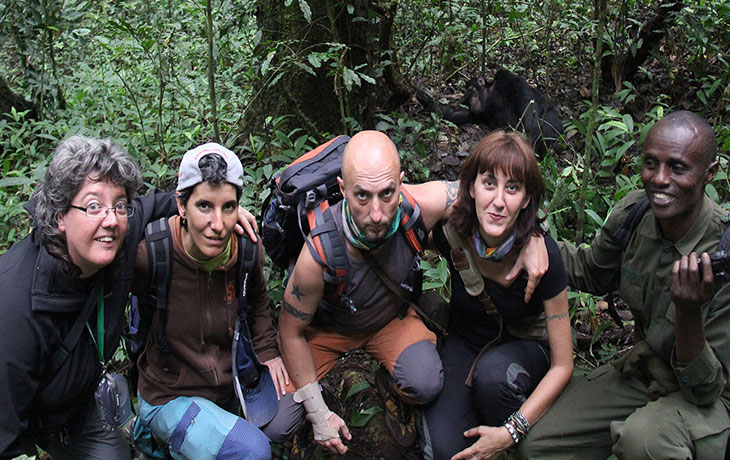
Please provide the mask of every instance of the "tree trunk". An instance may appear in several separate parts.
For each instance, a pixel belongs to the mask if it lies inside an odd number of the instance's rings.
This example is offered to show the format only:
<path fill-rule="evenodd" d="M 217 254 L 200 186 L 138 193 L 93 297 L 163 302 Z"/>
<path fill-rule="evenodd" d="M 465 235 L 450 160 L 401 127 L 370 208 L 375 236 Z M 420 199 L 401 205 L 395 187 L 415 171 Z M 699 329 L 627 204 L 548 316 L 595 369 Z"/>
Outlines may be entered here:
<path fill-rule="evenodd" d="M 243 129 L 246 133 L 262 132 L 266 117 L 276 118 L 291 114 L 279 128 L 285 132 L 301 127 L 309 134 L 319 138 L 326 134 L 348 132 L 350 125 L 344 119 L 351 116 L 367 129 L 375 126 L 375 113 L 392 109 L 406 101 L 411 93 L 404 83 L 396 52 L 392 46 L 393 25 L 398 3 L 394 1 L 381 0 L 374 2 L 359 0 L 343 3 L 332 0 L 310 0 L 306 3 L 311 9 L 311 21 L 307 21 L 298 1 L 287 7 L 280 1 L 259 0 L 257 20 L 263 36 L 256 50 L 259 73 L 264 75 L 254 87 L 254 97 L 246 111 Z M 354 85 L 348 90 L 343 72 L 345 68 L 365 75 L 375 80 L 374 85 L 361 78 L 361 86 Z"/>

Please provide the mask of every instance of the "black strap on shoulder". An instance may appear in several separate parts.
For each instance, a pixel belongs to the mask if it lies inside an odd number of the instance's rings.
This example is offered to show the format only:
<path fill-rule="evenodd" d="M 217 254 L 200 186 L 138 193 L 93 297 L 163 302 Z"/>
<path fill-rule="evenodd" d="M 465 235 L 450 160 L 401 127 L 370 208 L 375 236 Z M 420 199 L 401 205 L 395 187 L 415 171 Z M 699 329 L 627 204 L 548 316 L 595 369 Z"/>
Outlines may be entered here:
<path fill-rule="evenodd" d="M 626 249 L 633 233 L 639 224 L 644 215 L 651 205 L 647 196 L 643 196 L 640 200 L 636 202 L 620 227 L 613 234 L 606 229 L 602 229 L 611 240 L 621 248 L 622 252 Z"/>
<path fill-rule="evenodd" d="M 60 346 L 50 355 L 46 369 L 46 375 L 53 376 L 69 357 L 71 352 L 78 342 L 86 324 L 94 308 L 98 304 L 98 299 L 103 283 L 103 275 L 97 276 L 86 300 L 84 307 L 79 314 L 71 329 Z"/>
<path fill-rule="evenodd" d="M 160 313 L 160 330 L 157 338 L 162 352 L 167 353 L 173 351 L 166 336 L 167 311 L 167 295 L 171 277 L 172 255 L 172 248 L 171 233 L 167 218 L 161 218 L 148 224 L 145 229 L 145 239 L 148 252 L 149 267 L 148 290 L 149 294 L 144 305 L 149 309 L 154 308 Z M 147 329 L 150 325 L 145 325 Z"/>
<path fill-rule="evenodd" d="M 256 268 L 258 263 L 258 254 L 259 256 L 258 244 L 253 242 L 248 236 L 238 236 L 237 280 L 238 316 L 244 324 L 249 314 L 249 308 L 247 300 L 248 284 L 251 275 Z"/>
<path fill-rule="evenodd" d="M 609 285 L 609 290 L 606 298 L 608 307 L 608 313 L 619 327 L 623 328 L 623 323 L 616 309 L 614 299 L 614 291 L 619 283 L 621 267 L 624 257 L 624 253 L 635 230 L 638 226 L 644 215 L 651 205 L 647 196 L 643 196 L 640 200 L 635 203 L 623 222 L 614 234 L 605 229 L 602 229 L 611 240 L 621 248 L 621 262 L 612 275 Z"/>
<path fill-rule="evenodd" d="M 417 304 L 409 300 L 399 287 L 395 283 L 384 271 L 379 265 L 372 255 L 367 251 L 362 251 L 363 258 L 365 259 L 370 267 L 376 274 L 383 284 L 404 303 L 415 310 L 424 321 L 428 323 L 443 335 L 447 335 L 449 333 L 443 327 L 434 321 L 427 315 L 423 311 Z"/>

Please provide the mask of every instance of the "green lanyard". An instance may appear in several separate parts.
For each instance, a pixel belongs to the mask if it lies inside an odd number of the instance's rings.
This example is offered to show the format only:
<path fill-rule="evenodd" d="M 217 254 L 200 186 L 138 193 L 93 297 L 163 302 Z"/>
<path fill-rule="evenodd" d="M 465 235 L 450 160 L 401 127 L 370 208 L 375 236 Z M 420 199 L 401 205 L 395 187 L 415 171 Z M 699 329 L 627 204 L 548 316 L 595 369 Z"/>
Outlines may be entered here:
<path fill-rule="evenodd" d="M 98 300 L 97 317 L 97 338 L 95 338 L 92 332 L 88 323 L 87 324 L 87 328 L 97 348 L 99 354 L 100 362 L 104 365 L 104 302 L 103 285 L 100 291 Z"/>

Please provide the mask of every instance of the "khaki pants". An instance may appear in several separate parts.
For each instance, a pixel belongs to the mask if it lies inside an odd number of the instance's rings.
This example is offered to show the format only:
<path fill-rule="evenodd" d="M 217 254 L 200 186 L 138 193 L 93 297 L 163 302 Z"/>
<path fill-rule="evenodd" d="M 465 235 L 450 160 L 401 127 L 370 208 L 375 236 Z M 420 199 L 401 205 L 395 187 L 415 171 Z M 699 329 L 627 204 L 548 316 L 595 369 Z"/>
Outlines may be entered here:
<path fill-rule="evenodd" d="M 520 454 L 526 459 L 548 459 L 604 460 L 614 453 L 620 460 L 674 459 L 723 460 L 730 431 L 730 413 L 720 400 L 707 407 L 698 407 L 691 404 L 678 391 L 653 401 L 648 398 L 646 386 L 637 379 L 622 379 L 612 366 L 608 365 L 597 369 L 586 377 L 574 377 L 544 417 L 537 423 L 519 446 Z"/>

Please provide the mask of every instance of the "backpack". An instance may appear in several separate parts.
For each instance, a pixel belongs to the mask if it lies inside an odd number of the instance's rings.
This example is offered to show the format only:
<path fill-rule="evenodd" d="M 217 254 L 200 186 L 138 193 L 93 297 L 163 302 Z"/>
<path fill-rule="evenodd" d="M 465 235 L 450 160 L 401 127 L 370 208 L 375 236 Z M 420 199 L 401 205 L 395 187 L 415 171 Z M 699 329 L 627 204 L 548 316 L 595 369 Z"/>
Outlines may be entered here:
<path fill-rule="evenodd" d="M 337 299 L 344 291 L 348 267 L 345 240 L 341 238 L 330 207 L 343 199 L 336 179 L 340 174 L 341 158 L 349 137 L 341 135 L 303 155 L 273 176 L 270 182 L 271 193 L 262 207 L 262 239 L 265 250 L 275 264 L 290 274 L 302 248 L 306 244 L 312 256 L 323 268 L 326 297 Z M 402 201 L 401 226 L 411 247 L 418 253 L 422 252 L 427 241 L 428 234 L 420 214 L 420 207 L 408 192 L 401 188 Z M 311 241 L 306 237 L 311 234 Z"/>
<path fill-rule="evenodd" d="M 161 321 L 160 330 L 156 338 L 162 352 L 167 353 L 173 352 L 166 335 L 167 309 L 167 294 L 172 276 L 172 236 L 167 217 L 149 223 L 145 229 L 145 238 L 149 261 L 148 296 L 144 301 L 140 301 L 136 296 L 132 297 L 128 325 L 125 337 L 132 365 L 130 372 L 130 379 L 135 387 L 138 376 L 136 366 L 137 359 L 144 349 L 154 313 L 159 310 Z M 238 236 L 238 255 L 236 293 L 238 300 L 238 318 L 244 324 L 249 312 L 249 308 L 246 299 L 248 276 L 256 267 L 258 262 L 258 246 L 247 236 Z"/>

